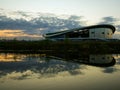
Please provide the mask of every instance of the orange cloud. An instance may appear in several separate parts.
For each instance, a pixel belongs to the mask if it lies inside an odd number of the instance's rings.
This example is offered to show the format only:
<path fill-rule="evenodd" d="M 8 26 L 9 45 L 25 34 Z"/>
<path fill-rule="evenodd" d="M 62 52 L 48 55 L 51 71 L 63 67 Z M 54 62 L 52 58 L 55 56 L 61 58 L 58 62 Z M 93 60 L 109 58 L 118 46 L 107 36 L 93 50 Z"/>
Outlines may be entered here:
<path fill-rule="evenodd" d="M 43 35 L 30 34 L 24 33 L 24 31 L 22 30 L 0 30 L 0 37 L 3 38 L 19 38 L 23 37 L 32 38 L 41 38 L 42 36 Z"/>
<path fill-rule="evenodd" d="M 0 30 L 0 37 L 12 37 L 20 35 L 23 33 L 21 30 Z"/>

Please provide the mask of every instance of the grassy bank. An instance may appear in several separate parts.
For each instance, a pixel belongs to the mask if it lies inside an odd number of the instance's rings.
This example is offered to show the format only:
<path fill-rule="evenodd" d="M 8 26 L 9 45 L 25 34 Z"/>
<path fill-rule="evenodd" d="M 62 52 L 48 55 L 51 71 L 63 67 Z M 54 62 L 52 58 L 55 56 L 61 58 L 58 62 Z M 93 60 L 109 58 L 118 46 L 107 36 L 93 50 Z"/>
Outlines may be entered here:
<path fill-rule="evenodd" d="M 24 41 L 12 40 L 0 40 L 0 52 L 18 52 L 25 53 L 23 52 L 36 53 L 54 53 L 61 52 L 59 53 L 70 52 L 79 52 L 96 53 L 120 53 L 120 41 L 92 41 L 71 41 L 67 40 L 63 41 L 56 41 L 58 42 L 54 41 L 45 40 L 39 41 L 26 41 L 22 40 Z"/>

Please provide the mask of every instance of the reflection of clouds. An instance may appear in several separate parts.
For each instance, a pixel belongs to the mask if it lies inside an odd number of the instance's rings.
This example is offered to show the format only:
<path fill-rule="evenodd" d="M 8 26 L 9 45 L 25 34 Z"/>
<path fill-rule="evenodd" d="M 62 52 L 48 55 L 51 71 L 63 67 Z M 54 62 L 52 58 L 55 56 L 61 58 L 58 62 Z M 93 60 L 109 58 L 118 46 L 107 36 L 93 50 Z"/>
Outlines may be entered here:
<path fill-rule="evenodd" d="M 88 69 L 87 66 L 88 65 L 93 66 L 98 66 L 94 68 L 100 67 L 104 67 L 100 69 L 105 73 L 112 73 L 118 71 L 119 65 L 115 65 L 114 66 L 115 62 L 112 58 L 111 55 L 102 55 L 102 58 L 101 55 L 92 55 L 79 56 L 79 59 L 76 57 L 75 61 L 74 59 L 66 59 L 68 60 L 63 59 L 59 60 L 56 58 L 48 58 L 43 54 L 44 55 L 36 54 L 30 54 L 26 55 L 18 54 L 0 54 L 1 59 L 6 59 L 3 61 L 0 61 L 0 79 L 4 78 L 5 79 L 7 78 L 16 80 L 20 80 L 32 78 L 47 78 L 61 76 L 78 75 L 82 75 L 84 74 L 84 70 Z M 17 59 L 21 60 L 18 62 L 14 61 Z M 11 61 L 9 61 L 9 59 L 13 60 Z M 6 62 L 5 60 L 6 60 L 10 62 Z M 87 64 L 87 65 L 83 65 L 83 64 Z M 107 61 L 106 59 L 107 57 Z M 106 65 L 107 63 L 107 67 Z"/>
<path fill-rule="evenodd" d="M 116 56 L 116 64 L 120 64 L 120 55 L 116 55 L 115 58 Z"/>
<path fill-rule="evenodd" d="M 112 73 L 120 71 L 120 55 L 119 54 L 113 55 L 114 59 L 115 57 L 116 63 L 115 65 L 111 67 L 103 68 L 103 72 L 106 73 L 112 74 Z"/>
<path fill-rule="evenodd" d="M 76 70 L 72 70 L 68 72 L 72 75 L 84 74 L 83 73 L 83 72 Z"/>
<path fill-rule="evenodd" d="M 119 69 L 112 67 L 108 67 L 104 69 L 103 72 L 106 73 L 113 73 L 119 70 Z"/>
<path fill-rule="evenodd" d="M 22 61 L 22 57 L 23 58 L 27 57 L 24 55 L 20 56 L 22 55 L 12 54 L 8 54 L 0 53 L 0 62 L 13 62 Z"/>
<path fill-rule="evenodd" d="M 114 55 L 114 56 L 116 60 L 116 66 L 119 67 L 120 67 L 119 65 L 120 63 L 120 54 L 118 54 Z"/>
<path fill-rule="evenodd" d="M 15 72 L 15 71 L 7 74 L 2 77 L 3 80 L 12 79 L 17 80 L 21 80 L 26 79 L 33 75 L 34 72 L 33 72 L 29 70 L 28 70 L 24 72 Z"/>
<path fill-rule="evenodd" d="M 57 69 L 56 71 L 56 68 L 46 69 L 45 71 L 45 67 L 43 70 L 39 70 L 35 69 L 28 70 L 21 72 L 17 71 L 9 72 L 6 71 L 6 74 L 4 71 L 4 74 L 1 74 L 1 78 L 4 79 L 12 79 L 17 80 L 30 79 L 31 77 L 34 78 L 40 78 L 38 79 L 43 78 L 49 78 L 58 76 L 62 76 L 66 77 L 64 76 L 76 75 L 83 74 L 83 72 L 81 72 L 80 68 L 73 70 L 67 70 L 69 69 L 65 70 L 61 70 L 63 69 L 59 70 Z"/>
<path fill-rule="evenodd" d="M 4 80 L 10 79 L 17 80 L 21 80 L 35 78 L 41 79 L 44 78 L 60 77 L 64 77 L 68 76 L 75 75 L 83 74 L 83 71 L 82 73 L 80 69 L 75 69 L 77 70 L 61 71 L 63 72 L 53 73 L 54 72 L 50 73 L 41 73 L 36 71 L 36 72 L 31 70 L 27 70 L 23 72 L 17 72 L 15 71 L 2 76 L 1 79 Z"/>
<path fill-rule="evenodd" d="M 70 76 L 71 75 L 77 75 L 82 74 L 81 70 L 79 70 L 85 68 L 83 67 L 85 66 L 69 62 L 53 59 L 47 59 L 47 61 L 45 57 L 38 57 L 42 55 L 20 55 L 20 57 L 18 53 L 18 56 L 15 58 L 21 57 L 21 61 L 17 62 L 13 60 L 13 61 L 8 62 L 4 61 L 5 62 L 1 61 L 0 64 L 0 78 L 4 78 L 15 79 L 15 80 L 17 79 L 21 80 L 26 79 L 31 77 L 44 78 L 52 77 L 56 77 L 56 75 L 58 75 L 63 72 L 68 72 Z M 12 57 L 12 54 L 8 54 L 8 56 L 5 56 L 7 60 L 12 59 L 7 57 Z M 61 75 L 65 76 L 64 74 Z M 13 56 L 15 56 L 14 53 Z M 2 56 L 4 56 L 3 54 Z M 13 59 L 15 59 L 14 57 Z"/>

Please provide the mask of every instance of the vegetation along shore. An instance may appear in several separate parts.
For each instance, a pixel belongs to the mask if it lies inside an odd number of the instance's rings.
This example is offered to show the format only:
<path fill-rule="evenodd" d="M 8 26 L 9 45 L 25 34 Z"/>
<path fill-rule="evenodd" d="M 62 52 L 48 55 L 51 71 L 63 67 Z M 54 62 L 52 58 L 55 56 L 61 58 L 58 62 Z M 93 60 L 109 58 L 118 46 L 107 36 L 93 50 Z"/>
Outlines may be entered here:
<path fill-rule="evenodd" d="M 18 53 L 16 52 L 21 53 L 55 53 L 60 52 L 58 53 L 73 52 L 71 53 L 76 52 L 77 52 L 81 53 L 79 52 L 95 53 L 120 53 L 120 42 L 119 40 L 103 41 L 98 40 L 94 41 L 96 40 L 91 41 L 87 40 L 83 41 L 69 41 L 71 40 L 58 41 L 42 40 L 33 41 L 17 40 L 0 40 L 0 52 L 9 52 Z"/>

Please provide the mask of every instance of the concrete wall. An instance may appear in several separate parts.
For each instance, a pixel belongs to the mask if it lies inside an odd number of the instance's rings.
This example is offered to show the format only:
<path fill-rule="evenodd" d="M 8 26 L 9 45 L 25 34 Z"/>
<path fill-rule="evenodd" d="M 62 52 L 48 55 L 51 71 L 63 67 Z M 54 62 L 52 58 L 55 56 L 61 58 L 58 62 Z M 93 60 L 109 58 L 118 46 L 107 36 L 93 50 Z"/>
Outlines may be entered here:
<path fill-rule="evenodd" d="M 89 32 L 89 38 L 104 38 L 108 39 L 112 38 L 113 33 L 111 29 L 107 28 L 93 28 L 95 29 L 90 29 Z"/>

